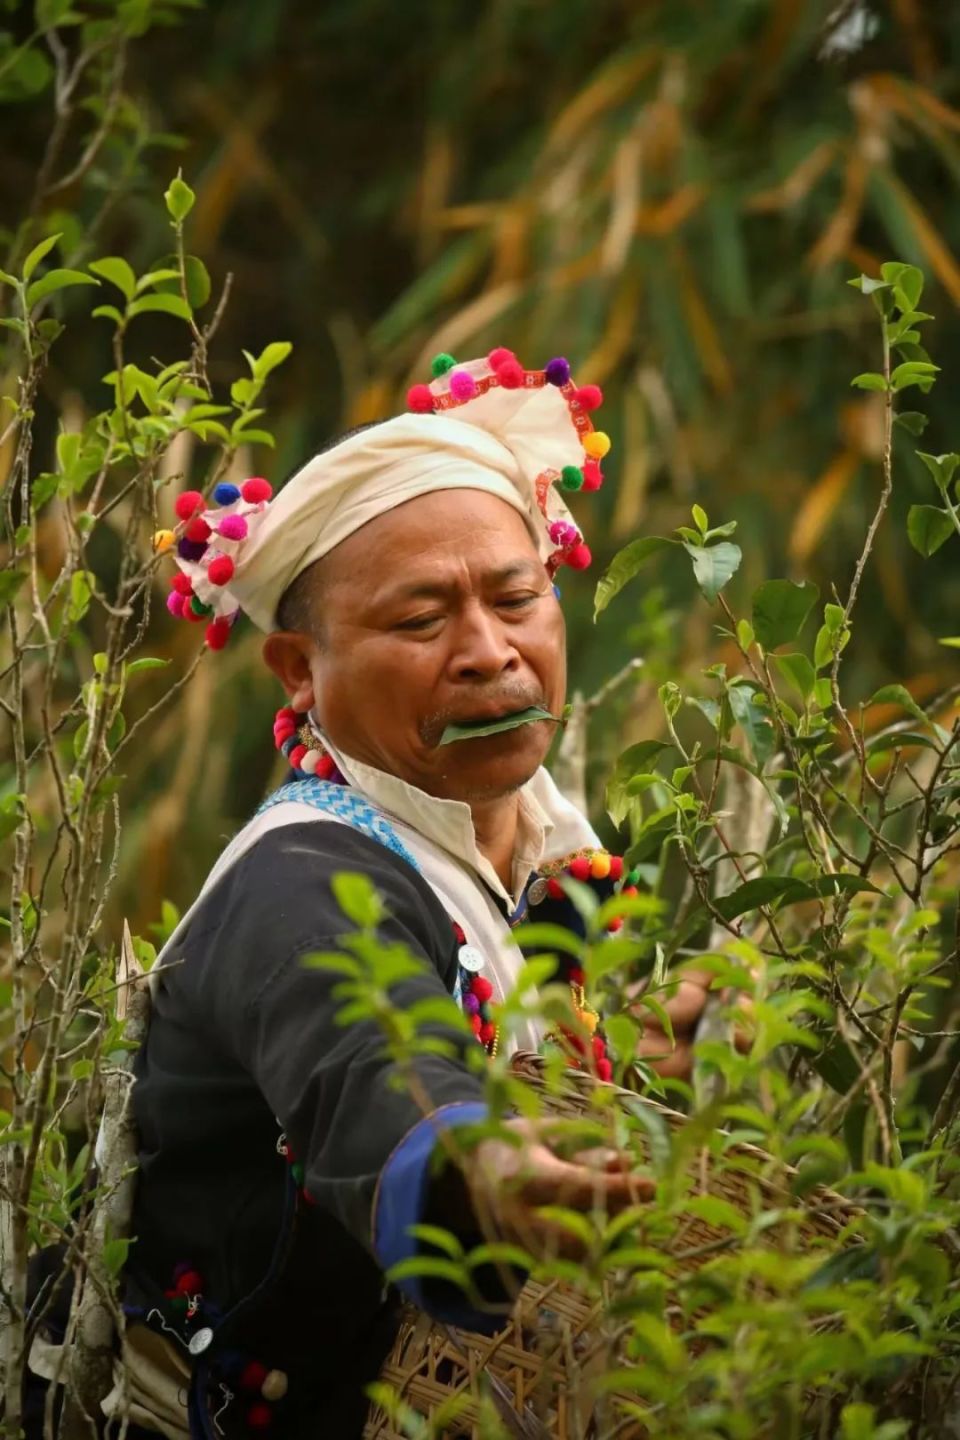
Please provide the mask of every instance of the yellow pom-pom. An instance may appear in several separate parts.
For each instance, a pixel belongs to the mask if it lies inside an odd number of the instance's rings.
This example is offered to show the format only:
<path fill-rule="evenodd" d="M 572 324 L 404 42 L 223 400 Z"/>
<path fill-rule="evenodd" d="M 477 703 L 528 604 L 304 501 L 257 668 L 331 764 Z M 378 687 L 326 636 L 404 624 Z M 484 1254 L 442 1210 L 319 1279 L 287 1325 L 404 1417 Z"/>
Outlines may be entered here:
<path fill-rule="evenodd" d="M 590 862 L 590 868 L 591 876 L 596 879 L 603 879 L 609 876 L 611 868 L 611 858 L 609 854 L 602 852 L 593 855 Z"/>
<path fill-rule="evenodd" d="M 595 1033 L 599 1022 L 599 1017 L 596 1012 L 589 1010 L 580 1010 L 577 1017 L 589 1034 Z"/>
<path fill-rule="evenodd" d="M 154 549 L 161 553 L 168 551 L 174 545 L 176 538 L 173 531 L 168 529 L 161 529 L 156 532 L 153 537 L 153 543 Z"/>
<path fill-rule="evenodd" d="M 583 447 L 586 453 L 590 458 L 599 460 L 605 457 L 611 449 L 611 438 L 603 431 L 594 431 L 587 434 L 583 439 Z"/>

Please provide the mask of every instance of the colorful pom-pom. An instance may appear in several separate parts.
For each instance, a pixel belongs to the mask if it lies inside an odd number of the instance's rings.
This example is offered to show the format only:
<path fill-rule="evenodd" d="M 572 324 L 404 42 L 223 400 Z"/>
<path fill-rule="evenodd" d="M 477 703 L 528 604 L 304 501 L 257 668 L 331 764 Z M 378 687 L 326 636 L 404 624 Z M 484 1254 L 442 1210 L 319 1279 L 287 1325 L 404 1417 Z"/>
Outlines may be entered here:
<path fill-rule="evenodd" d="M 205 507 L 204 497 L 199 491 L 183 491 L 177 498 L 174 507 L 177 517 L 182 521 L 189 520 Z"/>
<path fill-rule="evenodd" d="M 623 928 L 624 922 L 623 917 L 617 916 L 610 920 L 606 927 L 608 932 L 613 933 L 617 933 Z"/>
<path fill-rule="evenodd" d="M 177 553 L 179 557 L 188 561 L 197 561 L 205 554 L 207 547 L 206 542 L 194 542 L 184 537 L 177 543 Z"/>
<path fill-rule="evenodd" d="M 496 375 L 501 387 L 508 389 L 520 388 L 524 385 L 525 373 L 523 366 L 516 359 L 503 362 L 496 370 Z"/>
<path fill-rule="evenodd" d="M 592 554 L 588 546 L 581 542 L 573 547 L 564 558 L 566 563 L 575 570 L 583 570 L 589 567 L 592 562 Z"/>
<path fill-rule="evenodd" d="M 213 607 L 202 602 L 198 596 L 194 595 L 189 602 L 189 611 L 199 619 L 213 615 Z"/>
<path fill-rule="evenodd" d="M 172 548 L 176 541 L 176 537 L 173 531 L 169 529 L 161 529 L 156 531 L 153 537 L 153 547 L 159 553 L 163 553 Z"/>
<path fill-rule="evenodd" d="M 454 368 L 457 362 L 453 356 L 444 352 L 442 352 L 433 357 L 431 364 L 431 372 L 434 378 L 439 378 L 445 375 Z"/>
<path fill-rule="evenodd" d="M 600 386 L 588 384 L 577 389 L 575 398 L 582 409 L 588 411 L 593 411 L 599 408 L 603 402 L 603 395 Z"/>
<path fill-rule="evenodd" d="M 233 578 L 235 568 L 233 560 L 229 556 L 221 555 L 211 560 L 207 572 L 208 578 L 213 585 L 224 586 Z"/>
<path fill-rule="evenodd" d="M 561 486 L 565 491 L 574 492 L 580 490 L 584 485 L 584 473 L 579 467 L 572 465 L 562 467 L 560 480 Z"/>
<path fill-rule="evenodd" d="M 611 857 L 604 852 L 598 852 L 591 858 L 590 865 L 590 870 L 591 876 L 595 879 L 605 879 L 610 875 L 611 867 Z"/>
<path fill-rule="evenodd" d="M 288 1390 L 288 1378 L 285 1372 L 274 1368 L 267 1375 L 261 1387 L 261 1394 L 265 1400 L 275 1402 L 284 1398 Z"/>
<path fill-rule="evenodd" d="M 219 536 L 234 541 L 241 541 L 247 538 L 248 530 L 247 522 L 243 516 L 237 514 L 233 514 L 224 517 L 217 527 Z"/>
<path fill-rule="evenodd" d="M 186 597 L 175 591 L 171 591 L 166 598 L 166 606 L 170 614 L 177 618 L 182 617 L 187 602 Z"/>
<path fill-rule="evenodd" d="M 609 878 L 614 881 L 620 880 L 623 874 L 623 859 L 619 856 L 610 856 L 610 865 Z"/>
<path fill-rule="evenodd" d="M 606 1057 L 606 1046 L 602 1037 L 595 1034 L 592 1040 L 592 1051 L 596 1059 L 601 1059 Z"/>
<path fill-rule="evenodd" d="M 257 504 L 269 500 L 272 495 L 272 487 L 268 481 L 261 477 L 252 477 L 243 482 L 241 489 L 242 498 L 248 503 Z"/>
<path fill-rule="evenodd" d="M 211 528 L 205 519 L 200 516 L 195 516 L 187 525 L 184 533 L 187 540 L 196 543 L 204 543 L 209 540 L 211 533 Z"/>
<path fill-rule="evenodd" d="M 428 384 L 419 383 L 412 386 L 407 393 L 407 405 L 409 410 L 415 413 L 431 413 L 434 408 L 434 396 Z"/>
<path fill-rule="evenodd" d="M 493 994 L 493 986 L 489 979 L 481 975 L 475 975 L 472 981 L 470 988 L 472 994 L 475 995 L 479 1002 L 483 1003 L 490 1000 Z"/>
<path fill-rule="evenodd" d="M 194 1269 L 188 1269 L 178 1276 L 175 1283 L 176 1293 L 192 1296 L 203 1291 L 203 1283 L 200 1274 Z"/>
<path fill-rule="evenodd" d="M 583 437 L 583 449 L 590 458 L 600 460 L 608 454 L 611 448 L 611 441 L 609 435 L 602 431 L 592 431 Z"/>
<path fill-rule="evenodd" d="M 250 1361 L 244 1366 L 239 1378 L 240 1387 L 245 1390 L 259 1392 L 269 1372 L 267 1366 L 258 1361 Z"/>
<path fill-rule="evenodd" d="M 612 1081 L 613 1071 L 611 1062 L 605 1058 L 598 1058 L 596 1061 L 596 1069 L 598 1077 L 601 1081 L 608 1082 Z"/>
<path fill-rule="evenodd" d="M 496 1027 L 490 1022 L 483 1023 L 478 1033 L 481 1043 L 485 1045 L 491 1045 L 496 1036 Z"/>
<path fill-rule="evenodd" d="M 178 569 L 171 578 L 170 583 L 171 589 L 183 596 L 190 597 L 193 592 L 193 586 L 190 577 Z"/>
<path fill-rule="evenodd" d="M 560 900 L 565 898 L 565 892 L 562 886 L 558 880 L 551 877 L 547 883 L 547 889 L 549 898 L 556 900 Z"/>
<path fill-rule="evenodd" d="M 182 613 L 182 617 L 192 623 L 200 623 L 207 618 L 205 615 L 194 610 L 192 601 L 185 603 Z"/>
<path fill-rule="evenodd" d="M 288 757 L 290 764 L 294 769 L 299 768 L 301 761 L 307 752 L 307 747 L 301 743 L 293 747 L 289 752 Z"/>
<path fill-rule="evenodd" d="M 329 781 L 336 771 L 336 764 L 332 757 L 328 755 L 323 755 L 318 763 L 315 773 L 322 780 Z"/>
<path fill-rule="evenodd" d="M 469 1022 L 471 1027 L 475 1034 L 479 1035 L 479 1033 L 483 1023 L 478 1013 L 470 1016 Z"/>
<path fill-rule="evenodd" d="M 575 879 L 582 882 L 586 882 L 590 876 L 590 861 L 588 857 L 577 857 L 569 865 L 569 873 Z"/>
<path fill-rule="evenodd" d="M 547 382 L 555 386 L 562 386 L 568 383 L 570 379 L 570 366 L 568 360 L 562 357 L 557 357 L 550 360 L 545 368 L 545 377 Z"/>
<path fill-rule="evenodd" d="M 462 1005 L 464 1012 L 471 1015 L 479 1013 L 480 1006 L 480 1002 L 474 994 L 470 993 L 463 997 Z"/>
<path fill-rule="evenodd" d="M 270 1405 L 261 1400 L 254 1404 L 248 1409 L 246 1417 L 247 1425 L 252 1429 L 258 1430 L 270 1428 L 272 1420 L 272 1411 Z"/>
<path fill-rule="evenodd" d="M 459 401 L 465 401 L 473 398 L 477 392 L 477 384 L 475 378 L 466 370 L 455 370 L 450 377 L 450 394 Z"/>
<path fill-rule="evenodd" d="M 603 481 L 603 477 L 599 462 L 594 459 L 587 459 L 583 466 L 583 489 L 588 492 L 595 492 L 601 488 Z"/>
<path fill-rule="evenodd" d="M 217 651 L 223 649 L 229 640 L 231 624 L 223 617 L 219 617 L 206 627 L 205 636 L 206 645 L 212 650 Z"/>
<path fill-rule="evenodd" d="M 306 775 L 313 775 L 316 771 L 317 765 L 321 757 L 319 751 L 308 749 L 300 762 L 299 767 Z"/>
<path fill-rule="evenodd" d="M 562 547 L 574 545 L 580 540 L 580 533 L 574 525 L 566 521 L 556 521 L 549 526 L 549 534 L 552 542 Z"/>
<path fill-rule="evenodd" d="M 514 352 L 508 348 L 504 347 L 495 347 L 488 355 L 487 359 L 490 366 L 494 371 L 498 371 L 502 365 L 508 362 L 516 362 L 516 357 Z"/>
<path fill-rule="evenodd" d="M 225 506 L 235 503 L 241 496 L 240 488 L 232 482 L 220 482 L 214 487 L 213 497 L 217 504 Z"/>

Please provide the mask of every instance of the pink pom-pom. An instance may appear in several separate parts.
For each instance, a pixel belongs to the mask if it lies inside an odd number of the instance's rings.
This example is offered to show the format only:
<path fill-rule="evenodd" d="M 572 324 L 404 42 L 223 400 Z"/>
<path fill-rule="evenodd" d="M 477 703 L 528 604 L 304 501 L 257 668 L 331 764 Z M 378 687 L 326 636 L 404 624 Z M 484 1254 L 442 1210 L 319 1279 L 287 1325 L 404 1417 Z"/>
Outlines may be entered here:
<path fill-rule="evenodd" d="M 246 539 L 248 532 L 248 526 L 246 520 L 240 515 L 235 514 L 224 517 L 218 525 L 218 534 L 227 540 L 240 541 Z"/>
<path fill-rule="evenodd" d="M 516 357 L 513 351 L 505 347 L 497 347 L 490 352 L 487 358 L 490 366 L 494 371 L 498 371 L 502 365 L 508 362 L 512 362 L 516 363 Z"/>
<path fill-rule="evenodd" d="M 207 626 L 205 633 L 206 644 L 212 650 L 217 651 L 223 649 L 229 638 L 231 628 L 229 623 L 224 617 L 219 617 Z"/>
<path fill-rule="evenodd" d="M 549 533 L 552 542 L 564 548 L 570 547 L 578 543 L 581 537 L 579 532 L 575 526 L 569 522 L 563 521 L 556 521 L 550 527 Z"/>
<path fill-rule="evenodd" d="M 299 768 L 301 761 L 307 752 L 307 748 L 303 743 L 292 748 L 287 757 L 292 768 Z"/>
<path fill-rule="evenodd" d="M 331 756 L 324 754 L 319 760 L 315 772 L 316 776 L 321 779 L 326 781 L 330 780 L 336 768 L 335 762 Z"/>
<path fill-rule="evenodd" d="M 208 578 L 213 585 L 224 586 L 233 578 L 235 568 L 233 560 L 229 556 L 221 555 L 216 557 L 211 561 L 207 571 Z"/>
<path fill-rule="evenodd" d="M 189 576 L 183 572 L 178 570 L 171 578 L 170 584 L 173 591 L 177 592 L 180 596 L 189 598 L 193 593 L 193 589 L 192 582 Z"/>
<path fill-rule="evenodd" d="M 181 618 L 187 601 L 186 597 L 182 594 L 176 591 L 171 591 L 166 598 L 166 605 L 170 614 L 177 618 Z"/>
<path fill-rule="evenodd" d="M 434 396 L 428 384 L 422 383 L 412 385 L 407 394 L 407 405 L 409 410 L 415 413 L 431 413 L 434 408 Z"/>
<path fill-rule="evenodd" d="M 603 393 L 598 385 L 588 384 L 578 388 L 576 392 L 576 399 L 582 409 L 589 411 L 593 411 L 599 408 L 603 402 Z"/>
<path fill-rule="evenodd" d="M 613 1072 L 612 1065 L 608 1058 L 598 1058 L 595 1063 L 598 1077 L 601 1081 L 608 1082 L 612 1081 Z"/>
<path fill-rule="evenodd" d="M 188 523 L 185 530 L 185 538 L 194 543 L 205 543 L 210 537 L 211 529 L 207 521 L 198 515 Z"/>
<path fill-rule="evenodd" d="M 590 492 L 599 490 L 603 482 L 603 475 L 598 460 L 587 459 L 582 466 L 583 477 L 583 490 Z"/>
<path fill-rule="evenodd" d="M 268 481 L 261 477 L 252 477 L 244 482 L 241 487 L 242 498 L 249 503 L 254 504 L 269 500 L 272 495 L 272 487 Z"/>
<path fill-rule="evenodd" d="M 567 565 L 576 570 L 584 570 L 589 567 L 592 562 L 592 554 L 587 545 L 581 542 L 572 548 L 564 558 Z"/>
<path fill-rule="evenodd" d="M 184 491 L 178 496 L 174 506 L 175 512 L 178 518 L 183 521 L 189 520 L 199 511 L 206 507 L 203 495 L 199 491 Z"/>
<path fill-rule="evenodd" d="M 477 383 L 473 376 L 465 370 L 456 370 L 450 376 L 449 385 L 451 394 L 456 400 L 465 401 L 473 398 L 477 392 Z"/>
<path fill-rule="evenodd" d="M 478 1035 L 478 1037 L 483 1045 L 490 1045 L 496 1037 L 496 1028 L 493 1023 L 488 1022 L 481 1025 Z"/>
<path fill-rule="evenodd" d="M 525 372 L 523 367 L 516 359 L 503 362 L 495 372 L 501 386 L 507 389 L 521 388 L 524 384 Z"/>

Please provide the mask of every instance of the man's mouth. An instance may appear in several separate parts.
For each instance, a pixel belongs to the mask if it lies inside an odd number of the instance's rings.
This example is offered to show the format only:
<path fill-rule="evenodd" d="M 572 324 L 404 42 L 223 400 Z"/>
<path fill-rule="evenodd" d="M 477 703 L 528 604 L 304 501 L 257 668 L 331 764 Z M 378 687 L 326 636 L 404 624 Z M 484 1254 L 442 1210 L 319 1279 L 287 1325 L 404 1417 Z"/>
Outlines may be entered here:
<path fill-rule="evenodd" d="M 528 724 L 546 721 L 559 724 L 561 720 L 542 707 L 534 705 L 512 710 L 465 718 L 447 724 L 438 742 L 439 747 L 464 740 L 482 738 L 511 730 Z"/>

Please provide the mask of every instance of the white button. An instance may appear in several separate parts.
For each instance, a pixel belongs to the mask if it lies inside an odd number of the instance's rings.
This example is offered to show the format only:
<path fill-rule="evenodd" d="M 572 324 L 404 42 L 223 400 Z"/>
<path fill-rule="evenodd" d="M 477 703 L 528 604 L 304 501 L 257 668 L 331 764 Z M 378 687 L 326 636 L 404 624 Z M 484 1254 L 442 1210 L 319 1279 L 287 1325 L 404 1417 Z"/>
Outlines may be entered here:
<path fill-rule="evenodd" d="M 465 970 L 475 973 L 480 971 L 484 966 L 485 958 L 482 952 L 470 944 L 461 946 L 458 952 L 458 962 Z"/>
<path fill-rule="evenodd" d="M 193 1355 L 200 1355 L 210 1347 L 214 1337 L 214 1330 L 209 1327 L 203 1327 L 194 1333 L 188 1343 L 189 1352 Z"/>

